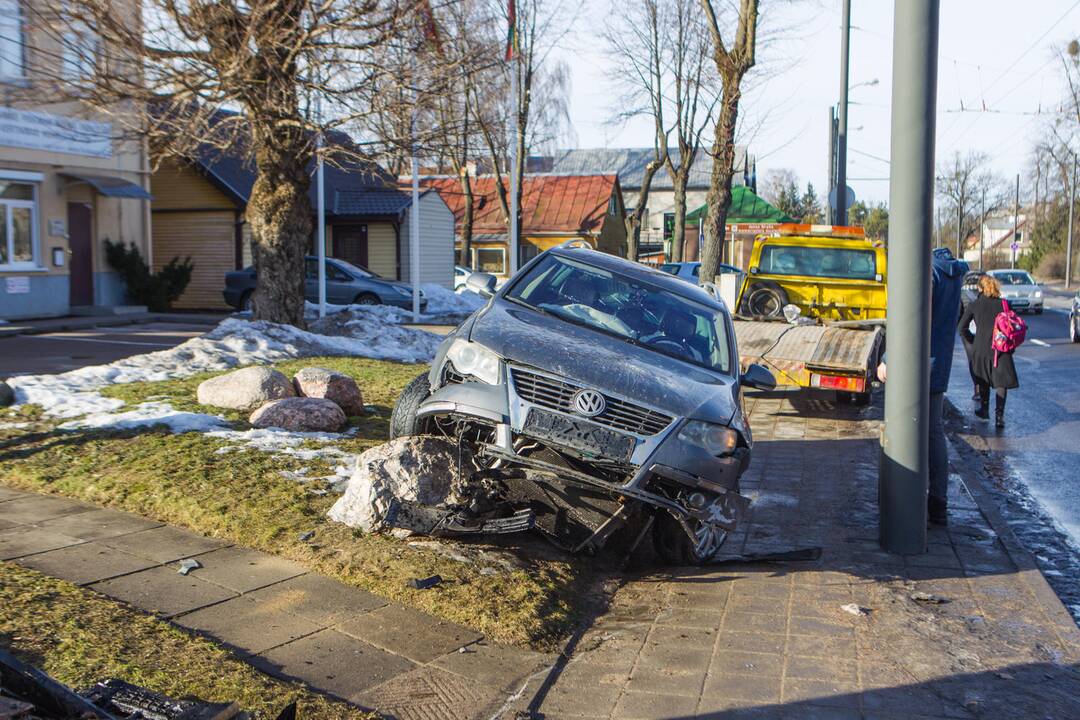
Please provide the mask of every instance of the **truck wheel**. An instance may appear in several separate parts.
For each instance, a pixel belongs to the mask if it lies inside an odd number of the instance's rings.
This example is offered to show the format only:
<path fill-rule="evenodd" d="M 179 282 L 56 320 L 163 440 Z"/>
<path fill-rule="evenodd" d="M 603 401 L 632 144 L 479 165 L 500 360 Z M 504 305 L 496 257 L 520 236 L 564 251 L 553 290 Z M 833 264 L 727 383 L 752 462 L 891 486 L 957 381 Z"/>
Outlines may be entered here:
<path fill-rule="evenodd" d="M 743 298 L 741 310 L 741 314 L 757 317 L 781 317 L 783 313 L 783 307 L 789 303 L 788 295 L 779 285 L 771 281 L 763 280 L 755 282 L 749 286 Z"/>
<path fill-rule="evenodd" d="M 390 439 L 401 437 L 425 434 L 427 427 L 426 421 L 418 420 L 417 415 L 419 406 L 430 394 L 430 385 L 428 379 L 428 373 L 424 372 L 415 378 L 404 388 L 397 401 L 391 415 L 390 424 Z"/>
<path fill-rule="evenodd" d="M 705 526 L 694 520 L 689 521 L 692 527 L 696 529 L 697 539 L 693 542 L 679 522 L 666 511 L 657 511 L 653 532 L 653 542 L 656 553 L 667 563 L 677 565 L 690 565 L 697 566 L 706 564 L 715 556 L 727 538 L 727 531 Z"/>

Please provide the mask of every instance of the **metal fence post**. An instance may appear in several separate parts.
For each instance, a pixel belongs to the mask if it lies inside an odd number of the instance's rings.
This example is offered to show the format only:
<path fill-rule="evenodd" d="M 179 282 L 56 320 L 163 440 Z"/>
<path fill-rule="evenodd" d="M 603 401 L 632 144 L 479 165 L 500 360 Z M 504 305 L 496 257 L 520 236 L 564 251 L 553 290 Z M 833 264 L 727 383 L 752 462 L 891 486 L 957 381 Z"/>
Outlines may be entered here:
<path fill-rule="evenodd" d="M 906 554 L 925 553 L 927 512 L 930 319 L 930 263 L 932 239 L 939 0 L 906 0 L 894 4 L 893 89 L 891 123 L 890 220 L 888 308 L 888 343 L 890 350 L 885 397 L 885 419 L 879 473 L 880 542 L 890 552 Z"/>

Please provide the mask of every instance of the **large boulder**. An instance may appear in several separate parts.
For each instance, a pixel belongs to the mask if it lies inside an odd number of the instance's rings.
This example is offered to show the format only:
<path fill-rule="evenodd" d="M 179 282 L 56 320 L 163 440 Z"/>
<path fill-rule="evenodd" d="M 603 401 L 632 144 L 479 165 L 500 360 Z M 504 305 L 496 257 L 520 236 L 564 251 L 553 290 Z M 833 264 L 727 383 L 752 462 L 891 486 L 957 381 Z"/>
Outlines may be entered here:
<path fill-rule="evenodd" d="M 200 404 L 240 410 L 253 410 L 272 400 L 293 397 L 297 394 L 288 377 L 279 371 L 266 367 L 254 366 L 234 371 L 202 382 L 197 389 L 197 400 Z"/>
<path fill-rule="evenodd" d="M 352 377 L 330 369 L 318 367 L 306 367 L 297 372 L 293 379 L 294 387 L 298 395 L 313 398 L 322 398 L 335 402 L 349 416 L 358 416 L 364 413 L 363 397 L 359 386 Z"/>
<path fill-rule="evenodd" d="M 0 407 L 6 407 L 12 405 L 15 400 L 13 389 L 4 381 L 0 381 Z"/>
<path fill-rule="evenodd" d="M 249 422 L 254 428 L 280 428 L 291 431 L 304 432 L 335 432 L 341 429 L 347 419 L 341 408 L 333 401 L 317 398 L 292 397 L 268 402 L 250 415 Z"/>
<path fill-rule="evenodd" d="M 387 515 L 395 499 L 409 501 L 435 507 L 458 503 L 462 501 L 456 481 L 458 464 L 458 445 L 441 438 L 426 436 L 410 436 L 398 438 L 364 452 L 357 458 L 356 467 L 344 494 L 329 510 L 328 516 L 333 520 L 369 533 L 385 529 Z M 467 457 L 462 466 L 470 467 Z"/>

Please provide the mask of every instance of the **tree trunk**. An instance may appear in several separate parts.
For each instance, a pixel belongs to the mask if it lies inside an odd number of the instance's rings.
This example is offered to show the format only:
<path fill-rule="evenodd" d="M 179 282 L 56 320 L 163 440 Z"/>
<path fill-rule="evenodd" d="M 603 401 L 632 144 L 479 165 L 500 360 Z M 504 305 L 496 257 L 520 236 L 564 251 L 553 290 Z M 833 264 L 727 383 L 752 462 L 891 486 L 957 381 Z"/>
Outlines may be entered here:
<path fill-rule="evenodd" d="M 688 177 L 688 171 L 680 167 L 680 171 L 672 175 L 674 195 L 674 223 L 672 241 L 672 262 L 682 262 L 684 258 L 686 203 L 686 189 Z"/>
<path fill-rule="evenodd" d="M 462 256 L 460 261 L 463 266 L 471 267 L 471 244 L 473 228 L 474 206 L 474 198 L 471 186 L 471 180 L 466 170 L 461 176 L 461 184 L 464 201 L 464 211 L 461 226 L 461 240 Z"/>
<path fill-rule="evenodd" d="M 646 209 L 651 188 L 651 182 L 655 174 L 662 165 L 660 158 L 655 158 L 645 166 L 642 182 L 633 212 L 624 219 L 627 236 L 627 259 L 637 261 L 639 252 L 640 236 L 642 218 Z"/>
<path fill-rule="evenodd" d="M 723 77 L 723 90 L 719 117 L 716 124 L 712 149 L 713 162 L 710 186 L 707 197 L 707 210 L 704 220 L 704 241 L 701 258 L 700 280 L 712 282 L 717 274 L 722 259 L 727 217 L 731 202 L 731 183 L 734 171 L 736 123 L 741 92 L 739 88 L 741 76 Z"/>
<path fill-rule="evenodd" d="M 246 211 L 247 219 L 251 224 L 253 257 L 258 279 L 253 298 L 253 319 L 304 327 L 304 296 L 305 274 L 304 259 L 310 244 L 313 226 L 311 205 L 308 195 L 311 180 L 306 167 L 309 156 L 300 142 L 276 145 L 256 140 L 255 157 L 257 172 Z"/>

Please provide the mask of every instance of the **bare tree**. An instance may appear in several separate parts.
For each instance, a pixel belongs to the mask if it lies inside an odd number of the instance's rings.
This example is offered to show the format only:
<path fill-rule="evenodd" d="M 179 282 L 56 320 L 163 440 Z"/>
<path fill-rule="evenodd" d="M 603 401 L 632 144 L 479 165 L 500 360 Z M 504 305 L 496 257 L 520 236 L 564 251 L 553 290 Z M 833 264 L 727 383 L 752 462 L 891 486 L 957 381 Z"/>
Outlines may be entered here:
<path fill-rule="evenodd" d="M 626 257 L 632 260 L 637 260 L 642 220 L 647 209 L 653 178 L 668 159 L 668 132 L 664 124 L 664 81 L 661 57 L 664 53 L 661 32 L 660 8 L 657 0 L 638 0 L 627 10 L 625 3 L 613 3 L 609 16 L 610 20 L 603 33 L 610 54 L 623 72 L 618 73 L 615 80 L 622 90 L 617 99 L 616 121 L 623 122 L 631 118 L 644 116 L 651 119 L 653 126 L 653 155 L 644 167 L 641 183 L 633 209 L 624 218 L 627 240 Z"/>
<path fill-rule="evenodd" d="M 755 52 L 758 17 L 758 0 L 738 0 L 734 42 L 729 47 L 723 38 L 721 22 L 710 0 L 700 0 L 712 41 L 711 56 L 722 84 L 722 89 L 711 152 L 713 164 L 709 191 L 707 197 L 707 212 L 704 221 L 704 245 L 701 257 L 701 278 L 713 278 L 718 272 L 725 232 L 726 219 L 731 203 L 731 184 L 734 173 L 735 142 L 742 82 L 746 74 L 755 65 Z"/>
<path fill-rule="evenodd" d="M 1005 195 L 1001 182 L 989 169 L 989 159 L 985 154 L 968 151 L 965 155 L 957 152 L 940 166 L 936 180 L 936 191 L 942 201 L 942 205 L 945 210 L 946 226 L 955 230 L 955 252 L 958 258 L 963 256 L 963 241 L 977 229 L 981 232 L 982 218 L 979 210 L 985 197 L 988 211 L 999 208 Z M 941 244 L 949 245 L 944 237 Z"/>
<path fill-rule="evenodd" d="M 405 4 L 403 0 L 251 0 L 240 4 L 218 0 L 143 0 L 135 14 L 121 12 L 115 0 L 69 0 L 64 3 L 28 4 L 35 23 L 53 36 L 57 48 L 72 44 L 71 38 L 90 38 L 77 44 L 95 71 L 71 73 L 70 63 L 51 63 L 59 69 L 55 82 L 31 88 L 35 101 L 75 101 L 113 121 L 113 125 L 131 138 L 147 139 L 157 162 L 169 156 L 187 156 L 211 148 L 245 155 L 256 173 L 246 212 L 252 231 L 254 260 L 259 280 L 254 299 L 254 318 L 298 325 L 303 323 L 303 257 L 311 241 L 310 168 L 316 153 L 358 172 L 378 173 L 365 148 L 338 131 L 370 113 L 374 89 L 414 84 L 416 75 L 391 78 L 375 59 L 378 50 L 394 44 L 422 52 L 422 10 L 427 3 Z"/>

